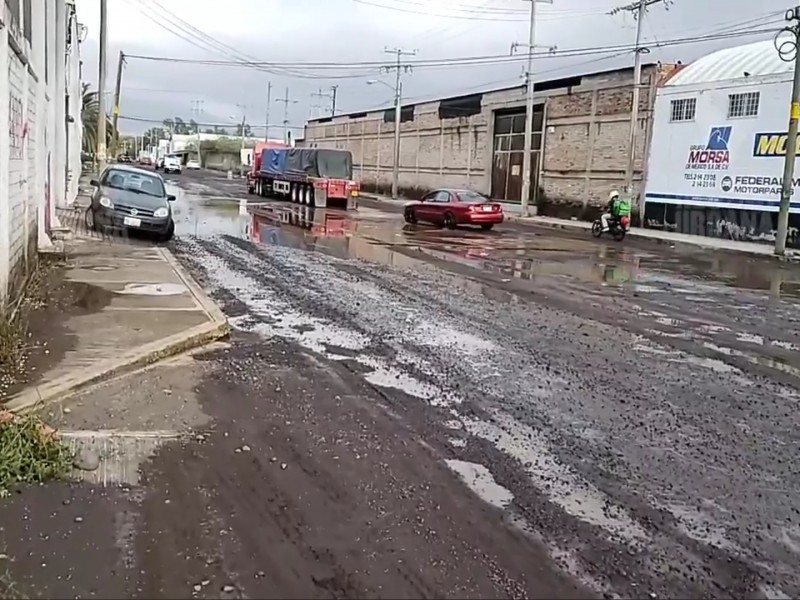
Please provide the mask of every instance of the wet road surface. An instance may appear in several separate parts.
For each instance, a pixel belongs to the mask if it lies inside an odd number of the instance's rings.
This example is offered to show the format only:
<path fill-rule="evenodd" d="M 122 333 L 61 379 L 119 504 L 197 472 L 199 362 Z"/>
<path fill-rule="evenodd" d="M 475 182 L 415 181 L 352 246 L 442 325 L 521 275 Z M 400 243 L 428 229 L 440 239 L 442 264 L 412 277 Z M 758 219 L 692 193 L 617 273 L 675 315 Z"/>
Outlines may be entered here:
<path fill-rule="evenodd" d="M 167 444 L 140 467 L 143 481 L 131 489 L 70 487 L 57 493 L 118 509 L 96 509 L 98 536 L 85 545 L 112 565 L 98 571 L 90 587 L 79 575 L 45 579 L 50 593 L 139 597 L 380 597 L 797 597 L 800 593 L 800 474 L 798 470 L 798 269 L 736 255 L 684 252 L 640 242 L 607 243 L 551 230 L 507 226 L 490 233 L 405 227 L 396 213 L 364 206 L 354 215 L 267 202 L 240 204 L 242 183 L 189 172 L 177 178 L 175 252 L 222 304 L 235 329 L 230 345 L 192 358 L 198 405 L 210 424 L 178 443 Z M 26 582 L 42 553 L 28 519 L 24 528 L 4 532 L 25 541 L 18 576 Z M 23 494 L 9 509 L 23 515 L 53 509 L 46 490 Z M 53 539 L 69 539 L 75 515 L 60 509 L 52 512 Z M 98 552 L 104 541 L 124 558 Z"/>

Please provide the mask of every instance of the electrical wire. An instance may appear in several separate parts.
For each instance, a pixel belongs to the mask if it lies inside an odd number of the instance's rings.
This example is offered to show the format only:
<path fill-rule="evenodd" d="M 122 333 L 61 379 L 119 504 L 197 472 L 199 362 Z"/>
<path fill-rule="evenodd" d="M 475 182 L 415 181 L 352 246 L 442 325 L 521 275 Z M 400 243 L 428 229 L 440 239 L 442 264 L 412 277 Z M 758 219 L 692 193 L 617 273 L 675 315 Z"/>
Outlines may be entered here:
<path fill-rule="evenodd" d="M 421 16 L 450 19 L 472 21 L 511 22 L 523 22 L 527 20 L 527 11 L 511 12 L 486 12 L 470 11 L 452 14 L 439 13 L 383 4 L 372 0 L 350 0 L 355 3 L 386 10 Z M 604 10 L 597 10 L 593 11 L 561 11 L 543 12 L 539 19 L 548 21 L 548 17 L 555 18 L 563 18 L 567 16 L 574 18 L 609 14 Z M 408 4 L 420 6 L 428 6 L 420 3 L 406 2 Z M 516 18 L 511 18 L 514 14 L 520 15 Z"/>
<path fill-rule="evenodd" d="M 163 127 L 163 123 L 165 119 L 156 119 L 134 116 L 120 115 L 118 119 L 134 122 L 138 122 L 158 125 Z M 192 121 L 184 121 L 187 125 L 191 124 L 198 127 L 216 128 L 228 129 L 235 128 L 238 124 L 224 123 L 207 123 Z M 245 123 L 251 129 L 266 129 L 267 124 L 257 124 Z M 293 125 L 289 124 L 288 127 L 292 129 L 303 129 L 305 125 Z M 280 125 L 270 124 L 269 127 L 283 127 L 283 122 Z"/>
<path fill-rule="evenodd" d="M 509 64 L 527 60 L 527 55 L 477 55 L 479 56 L 451 57 L 435 59 L 410 59 L 406 62 L 415 69 L 428 68 L 479 65 Z M 746 29 L 737 31 L 663 40 L 650 46 L 658 48 L 751 36 L 776 33 L 774 29 Z M 599 54 L 609 54 L 636 50 L 632 43 L 607 46 L 581 47 L 572 49 L 537 52 L 531 53 L 535 60 L 554 58 L 576 57 Z M 238 61 L 192 59 L 157 56 L 125 54 L 127 59 L 180 64 L 195 64 L 209 66 L 252 66 L 266 63 L 250 63 L 244 65 Z M 385 63 L 374 61 L 350 62 L 296 62 L 267 63 L 273 65 L 311 68 L 321 70 L 350 68 L 373 69 L 381 67 Z"/>

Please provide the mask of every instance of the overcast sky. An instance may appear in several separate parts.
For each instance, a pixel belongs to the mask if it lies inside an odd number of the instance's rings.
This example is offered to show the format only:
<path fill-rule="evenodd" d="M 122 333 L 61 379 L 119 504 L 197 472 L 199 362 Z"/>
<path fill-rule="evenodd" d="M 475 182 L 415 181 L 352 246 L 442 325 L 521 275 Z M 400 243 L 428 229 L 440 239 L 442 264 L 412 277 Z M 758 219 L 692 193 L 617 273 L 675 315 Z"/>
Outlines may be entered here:
<path fill-rule="evenodd" d="M 519 0 L 225 0 L 108 0 L 108 91 L 113 89 L 119 50 L 129 55 L 235 62 L 245 60 L 275 63 L 269 72 L 250 67 L 188 64 L 130 58 L 124 71 L 121 115 L 144 120 L 120 120 L 124 133 L 139 133 L 169 117 L 194 118 L 201 123 L 225 125 L 244 114 L 258 136 L 265 133 L 268 81 L 273 85 L 270 113 L 271 137 L 280 137 L 285 104 L 277 101 L 289 88 L 289 120 L 299 134 L 306 119 L 330 111 L 330 97 L 313 97 L 314 92 L 330 93 L 330 87 L 337 84 L 337 113 L 372 109 L 392 104 L 391 88 L 366 82 L 379 78 L 393 85 L 393 76 L 379 73 L 378 66 L 352 64 L 394 60 L 384 51 L 387 46 L 417 52 L 408 62 L 466 57 L 509 55 L 512 41 L 527 42 L 529 1 Z M 781 27 L 782 13 L 789 4 L 784 0 L 673 0 L 667 8 L 661 5 L 650 8 L 643 25 L 644 40 L 652 49 L 646 61 L 687 62 L 713 50 L 767 38 L 767 34 L 730 37 L 731 33 Z M 557 48 L 555 56 L 534 61 L 537 81 L 633 64 L 633 54 L 616 52 L 557 56 L 576 49 L 634 45 L 636 22 L 628 12 L 610 16 L 607 11 L 622 3 L 609 0 L 554 0 L 552 4 L 537 3 L 536 46 Z M 501 59 L 489 64 L 417 66 L 403 78 L 404 96 L 409 102 L 520 84 L 525 62 Z M 78 19 L 89 29 L 83 46 L 84 80 L 96 87 L 98 71 L 99 1 L 77 0 Z M 664 44 L 673 40 L 699 37 L 708 34 L 728 37 L 694 44 Z M 193 101 L 201 101 L 202 113 L 192 114 Z M 336 69 L 318 63 L 336 63 Z"/>

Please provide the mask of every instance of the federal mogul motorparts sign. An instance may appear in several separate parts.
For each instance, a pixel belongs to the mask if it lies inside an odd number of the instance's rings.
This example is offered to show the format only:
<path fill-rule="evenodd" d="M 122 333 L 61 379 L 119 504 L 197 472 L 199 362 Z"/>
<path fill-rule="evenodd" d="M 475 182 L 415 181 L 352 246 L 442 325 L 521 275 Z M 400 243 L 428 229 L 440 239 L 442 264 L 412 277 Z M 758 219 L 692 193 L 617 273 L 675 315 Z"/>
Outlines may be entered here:
<path fill-rule="evenodd" d="M 685 98 L 690 92 L 683 90 L 668 93 L 656 100 L 652 139 L 649 156 L 645 197 L 647 202 L 762 211 L 777 211 L 780 203 L 782 171 L 786 148 L 788 108 L 777 94 L 762 92 L 758 116 L 726 119 L 729 89 L 702 92 L 697 98 L 697 108 L 694 121 L 671 122 L 670 103 L 673 98 Z M 792 197 L 792 212 L 800 212 L 800 192 Z M 793 187 L 800 190 L 800 159 Z"/>

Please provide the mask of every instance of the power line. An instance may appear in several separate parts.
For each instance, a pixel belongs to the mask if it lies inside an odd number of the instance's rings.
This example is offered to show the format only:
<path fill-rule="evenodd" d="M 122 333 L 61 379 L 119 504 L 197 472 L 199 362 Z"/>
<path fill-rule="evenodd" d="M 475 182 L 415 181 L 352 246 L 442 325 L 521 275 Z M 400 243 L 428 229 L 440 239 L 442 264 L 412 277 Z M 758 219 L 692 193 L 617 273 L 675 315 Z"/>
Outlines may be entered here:
<path fill-rule="evenodd" d="M 440 18 L 471 21 L 512 22 L 525 22 L 527 12 L 511 9 L 502 12 L 476 11 L 464 10 L 450 14 L 439 12 L 424 11 L 384 4 L 371 0 L 351 0 L 355 3 L 382 9 L 409 14 Z M 551 13 L 558 18 L 584 16 L 598 16 L 606 13 L 598 9 L 597 11 L 585 11 L 581 13 L 577 11 L 565 11 Z M 425 7 L 429 5 L 405 1 L 406 5 Z M 513 15 L 520 15 L 520 18 L 513 18 Z"/>
<path fill-rule="evenodd" d="M 157 126 L 162 129 L 167 129 L 163 124 L 165 119 L 148 118 L 135 116 L 120 115 L 118 119 L 134 122 L 146 123 Z M 206 128 L 211 128 L 215 127 L 223 129 L 234 129 L 238 126 L 229 122 L 225 123 L 199 123 L 195 122 L 195 125 Z M 266 129 L 266 124 L 262 125 L 248 124 L 251 129 Z M 293 129 L 303 129 L 305 125 L 297 125 L 287 124 L 288 128 Z M 282 122 L 280 125 L 270 124 L 269 127 L 284 126 Z M 184 123 L 188 126 L 188 121 Z"/>
<path fill-rule="evenodd" d="M 383 64 L 375 61 L 345 62 L 305 62 L 255 63 L 242 64 L 238 61 L 210 60 L 167 57 L 147 55 L 130 55 L 126 54 L 126 58 L 148 61 L 211 66 L 238 66 L 253 67 L 265 64 L 320 69 L 336 69 L 351 68 L 378 69 Z M 477 56 L 451 57 L 436 59 L 421 59 L 409 62 L 415 69 L 457 66 L 507 64 L 528 60 L 527 56 L 489 55 L 475 55 Z M 681 38 L 667 39 L 649 46 L 659 48 L 759 35 L 774 34 L 774 29 L 751 29 L 747 29 Z M 562 58 L 635 51 L 636 46 L 632 44 L 618 44 L 620 45 L 584 47 L 564 50 L 557 50 L 533 53 L 533 59 Z M 333 79 L 343 77 L 334 75 L 326 77 Z M 349 77 L 363 77 L 366 75 L 349 75 Z"/>

